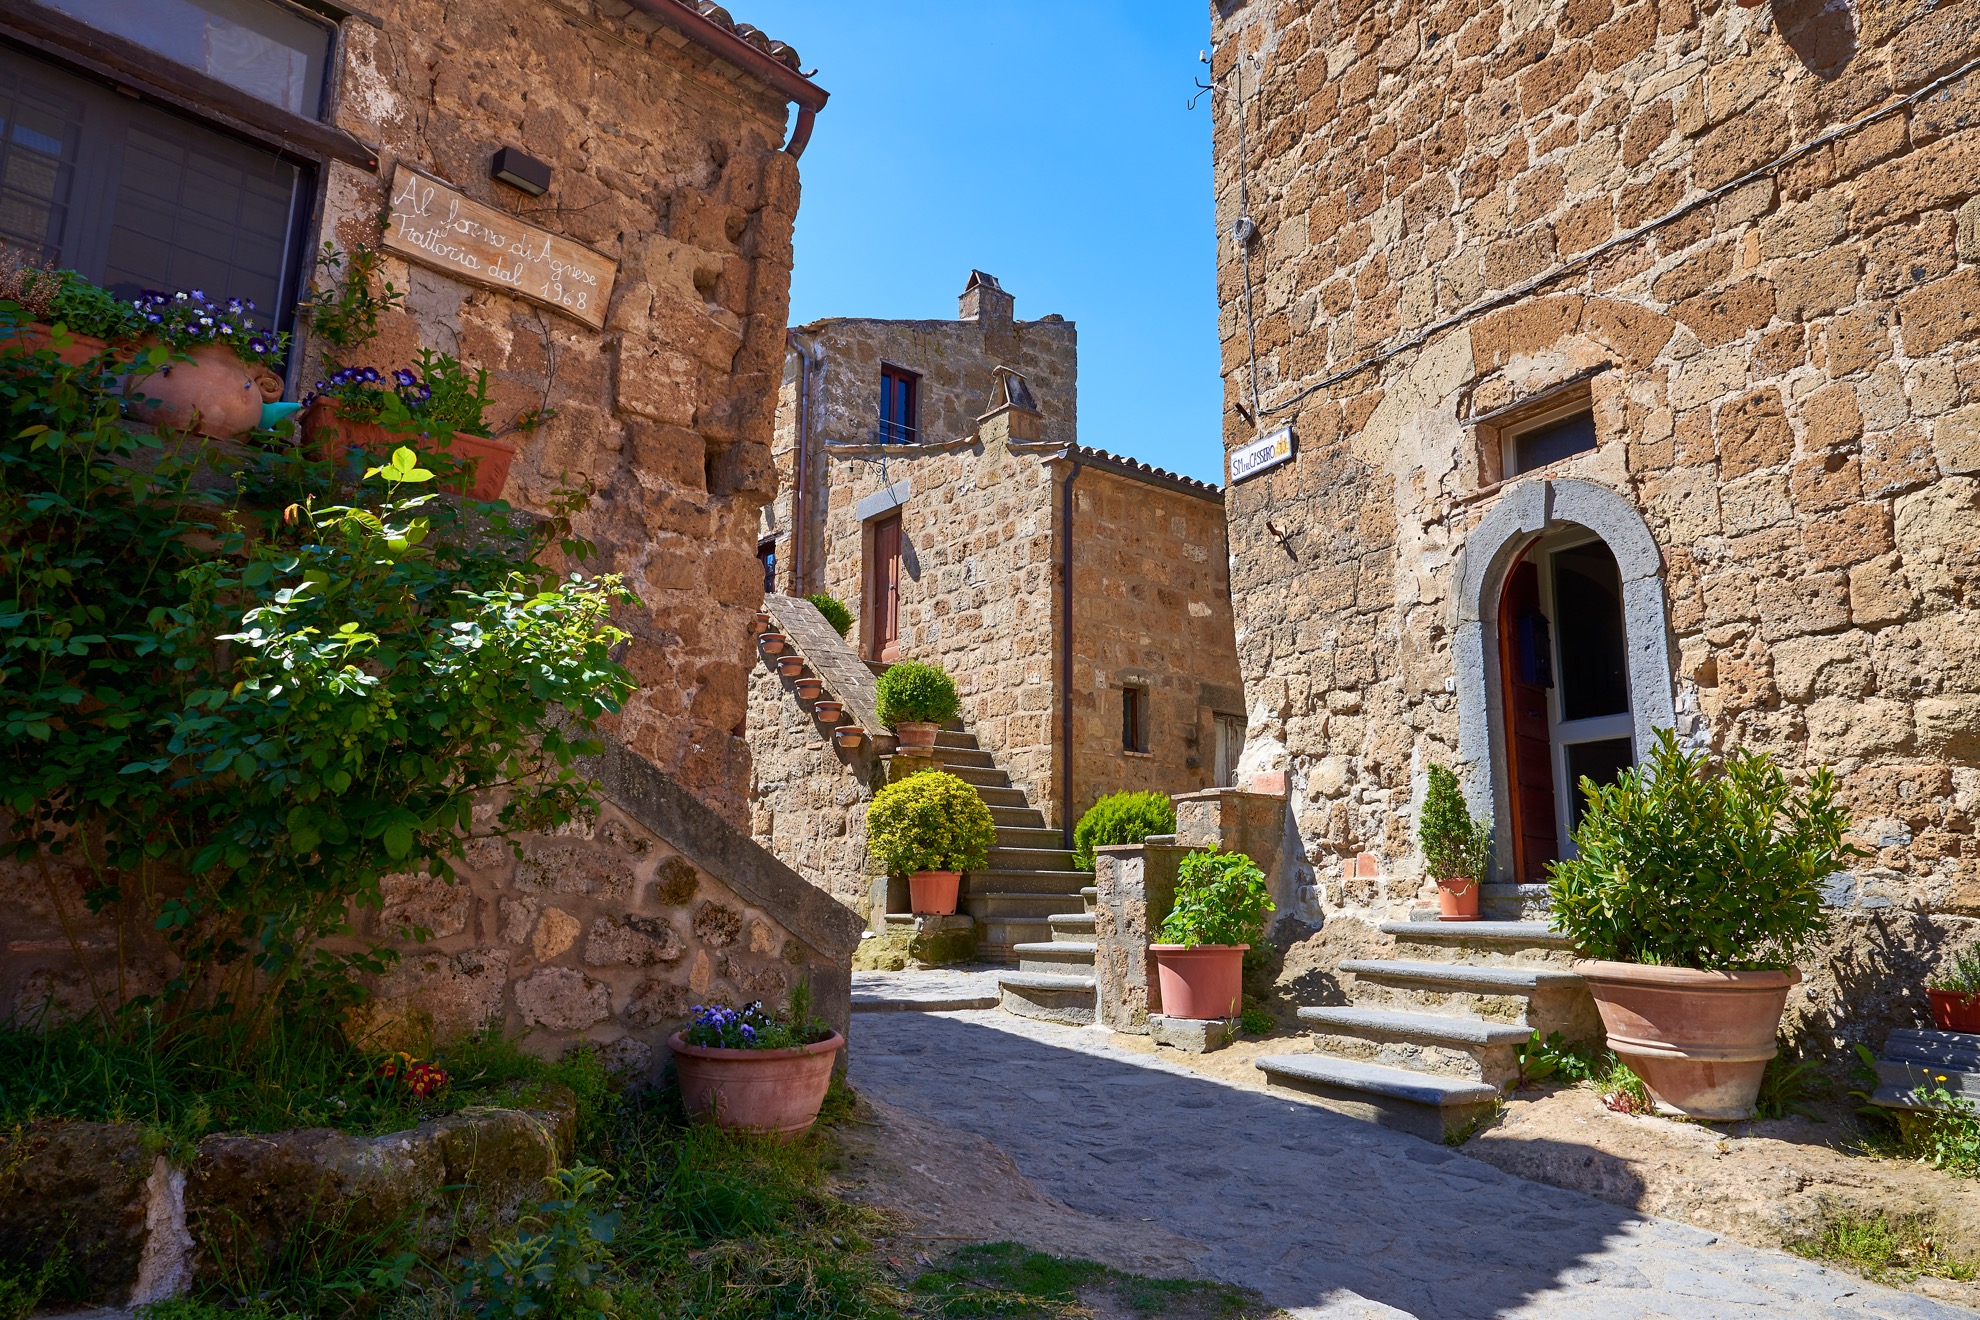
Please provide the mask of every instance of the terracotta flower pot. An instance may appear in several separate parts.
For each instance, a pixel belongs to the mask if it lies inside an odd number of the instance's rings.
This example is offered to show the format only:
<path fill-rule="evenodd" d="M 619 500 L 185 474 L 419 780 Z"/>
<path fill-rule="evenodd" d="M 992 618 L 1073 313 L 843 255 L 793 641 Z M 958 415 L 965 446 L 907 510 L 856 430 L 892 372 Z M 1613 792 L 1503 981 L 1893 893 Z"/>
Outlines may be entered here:
<path fill-rule="evenodd" d="M 686 1112 L 699 1121 L 711 1121 L 718 1127 L 762 1134 L 786 1143 L 796 1139 L 813 1126 L 827 1091 L 836 1057 L 845 1040 L 836 1032 L 822 1042 L 790 1049 L 758 1050 L 711 1048 L 689 1045 L 678 1031 L 669 1040 Z"/>
<path fill-rule="evenodd" d="M 918 871 L 909 876 L 911 911 L 917 915 L 953 915 L 957 908 L 961 873 L 956 871 Z"/>
<path fill-rule="evenodd" d="M 280 397 L 282 382 L 265 368 L 244 362 L 230 345 L 206 344 L 188 351 L 191 361 L 169 361 L 154 369 L 133 372 L 124 383 L 129 414 L 144 423 L 222 439 L 240 436 L 260 425 L 263 405 Z M 156 346 L 148 343 L 138 345 L 142 349 Z"/>
<path fill-rule="evenodd" d="M 1475 921 L 1479 919 L 1480 886 L 1476 881 L 1460 878 L 1441 878 L 1437 881 L 1439 893 L 1440 920 L 1454 922 Z"/>
<path fill-rule="evenodd" d="M 842 725 L 832 731 L 836 743 L 840 748 L 855 749 L 865 741 L 866 735 L 864 729 L 855 725 Z"/>
<path fill-rule="evenodd" d="M 1242 959 L 1249 945 L 1200 945 L 1192 947 L 1156 943 L 1150 947 L 1156 961 L 1162 1014 L 1170 1017 L 1205 1020 L 1238 1018 L 1242 1008 Z"/>
<path fill-rule="evenodd" d="M 822 724 L 831 725 L 839 723 L 843 716 L 844 703 L 833 700 L 824 700 L 816 703 L 813 712 L 816 719 Z"/>
<path fill-rule="evenodd" d="M 773 625 L 770 615 L 764 612 L 759 612 L 753 616 L 750 626 L 751 634 L 759 634 L 769 631 Z"/>
<path fill-rule="evenodd" d="M 925 755 L 933 751 L 940 726 L 929 722 L 902 721 L 893 726 L 899 753 L 911 755 Z"/>
<path fill-rule="evenodd" d="M 804 677 L 798 679 L 794 686 L 796 694 L 800 700 L 809 701 L 815 701 L 821 696 L 824 689 L 822 681 L 816 677 Z"/>
<path fill-rule="evenodd" d="M 806 666 L 806 662 L 803 656 L 795 654 L 781 656 L 777 661 L 777 668 L 780 675 L 786 678 L 795 678 L 802 673 Z"/>
<path fill-rule="evenodd" d="M 1641 1078 L 1660 1112 L 1714 1120 L 1739 1120 L 1751 1117 L 1766 1064 L 1777 1052 L 1775 1037 L 1789 988 L 1801 979 L 1799 970 L 1715 972 L 1607 961 L 1582 961 L 1572 967 L 1585 980 L 1601 1014 L 1610 1048 Z"/>
<path fill-rule="evenodd" d="M 1969 1033 L 1980 1033 L 1980 993 L 1951 991 L 1927 988 L 1934 1025 L 1942 1030 Z"/>
<path fill-rule="evenodd" d="M 73 341 L 65 346 L 57 346 L 53 343 L 51 326 L 37 322 L 0 327 L 0 346 L 18 341 L 25 351 L 32 352 L 46 348 L 54 352 L 58 360 L 70 366 L 80 366 L 107 349 L 107 342 L 94 337 L 71 332 L 68 337 Z"/>
<path fill-rule="evenodd" d="M 360 449 L 370 458 L 383 463 L 395 448 L 433 446 L 426 452 L 446 452 L 460 462 L 474 461 L 471 481 L 452 480 L 445 488 L 483 502 L 499 499 L 516 449 L 500 441 L 459 434 L 437 443 L 392 432 L 379 423 L 353 420 L 343 415 L 333 400 L 317 399 L 303 414 L 300 432 L 306 450 L 314 457 L 338 463 L 351 448 Z"/>
<path fill-rule="evenodd" d="M 784 648 L 786 640 L 784 635 L 773 632 L 765 632 L 758 637 L 758 643 L 765 654 L 771 656 L 779 655 Z"/>

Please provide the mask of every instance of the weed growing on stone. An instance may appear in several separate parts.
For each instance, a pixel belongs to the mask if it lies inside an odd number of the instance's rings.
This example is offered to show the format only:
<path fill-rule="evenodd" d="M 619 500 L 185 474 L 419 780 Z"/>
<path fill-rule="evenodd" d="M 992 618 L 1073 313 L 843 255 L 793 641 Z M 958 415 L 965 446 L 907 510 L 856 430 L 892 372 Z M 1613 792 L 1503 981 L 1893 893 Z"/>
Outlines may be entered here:
<path fill-rule="evenodd" d="M 1928 1215 L 1893 1216 L 1881 1211 L 1866 1217 L 1842 1212 L 1828 1222 L 1818 1234 L 1786 1244 L 1788 1250 L 1804 1257 L 1844 1265 L 1874 1280 L 1887 1283 L 1904 1283 L 1924 1275 L 1964 1281 L 1980 1277 L 1980 1265 L 1950 1254 L 1937 1244 L 1937 1223 Z"/>
<path fill-rule="evenodd" d="M 1782 1119 L 1794 1114 L 1819 1121 L 1818 1116 L 1808 1106 L 1828 1088 L 1815 1059 L 1795 1060 L 1784 1047 L 1767 1065 L 1756 1101 L 1755 1117 L 1764 1120 Z"/>
<path fill-rule="evenodd" d="M 1243 1008 L 1240 1019 L 1240 1025 L 1243 1032 L 1248 1035 L 1267 1035 L 1276 1028 L 1276 1020 L 1270 1012 L 1256 1005 L 1250 1005 Z"/>
<path fill-rule="evenodd" d="M 67 1268 L 67 1254 L 58 1248 L 45 1260 L 33 1265 L 23 1261 L 0 1261 L 0 1320 L 24 1320 L 33 1313 Z"/>
<path fill-rule="evenodd" d="M 1565 1084 L 1577 1085 L 1591 1080 L 1606 1069 L 1602 1054 L 1591 1047 L 1569 1043 L 1559 1032 L 1553 1032 L 1543 1039 L 1536 1029 L 1528 1041 L 1520 1045 L 1515 1053 L 1518 1072 L 1517 1089 L 1528 1089 L 1553 1079 Z"/>

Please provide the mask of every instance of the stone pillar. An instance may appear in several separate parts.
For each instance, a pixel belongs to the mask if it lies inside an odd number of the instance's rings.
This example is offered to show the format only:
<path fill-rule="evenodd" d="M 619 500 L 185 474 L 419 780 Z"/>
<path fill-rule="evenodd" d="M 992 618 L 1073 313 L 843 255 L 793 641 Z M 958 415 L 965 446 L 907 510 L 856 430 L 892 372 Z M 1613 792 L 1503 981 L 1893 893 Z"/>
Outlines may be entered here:
<path fill-rule="evenodd" d="M 1098 1022 L 1114 1031 L 1147 1035 L 1149 1013 L 1160 1009 L 1150 948 L 1154 934 L 1172 907 L 1179 865 L 1190 849 L 1169 843 L 1146 842 L 1142 844 L 1096 847 L 1095 967 Z"/>
<path fill-rule="evenodd" d="M 1288 816 L 1283 774 L 1255 777 L 1253 789 L 1219 788 L 1173 797 L 1177 818 L 1176 843 L 1186 849 L 1214 848 L 1248 855 L 1264 874 L 1275 904 L 1275 917 L 1283 917 L 1299 910 L 1297 867 L 1289 864 L 1287 840 Z M 1257 790 L 1276 786 L 1276 793 Z"/>

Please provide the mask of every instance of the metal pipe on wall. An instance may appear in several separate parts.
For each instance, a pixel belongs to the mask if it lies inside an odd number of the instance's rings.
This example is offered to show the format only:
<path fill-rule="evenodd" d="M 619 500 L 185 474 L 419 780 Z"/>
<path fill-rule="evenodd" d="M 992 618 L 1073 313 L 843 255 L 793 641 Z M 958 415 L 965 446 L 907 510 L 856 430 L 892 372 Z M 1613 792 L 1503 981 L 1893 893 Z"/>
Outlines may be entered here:
<path fill-rule="evenodd" d="M 1074 499 L 1073 487 L 1081 468 L 1076 448 L 1068 448 L 1067 455 L 1071 463 L 1063 488 L 1062 543 L 1062 618 L 1060 643 L 1061 731 L 1064 758 L 1061 769 L 1062 825 L 1063 845 L 1070 850 L 1074 845 L 1074 797 L 1073 618 L 1073 545 Z"/>

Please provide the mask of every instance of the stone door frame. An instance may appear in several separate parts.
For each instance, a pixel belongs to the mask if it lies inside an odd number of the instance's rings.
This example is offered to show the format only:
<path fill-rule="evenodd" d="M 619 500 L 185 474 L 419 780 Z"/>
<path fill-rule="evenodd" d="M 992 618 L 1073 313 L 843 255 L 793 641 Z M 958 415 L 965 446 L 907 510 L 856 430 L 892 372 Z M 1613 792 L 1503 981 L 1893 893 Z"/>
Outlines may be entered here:
<path fill-rule="evenodd" d="M 1664 590 L 1662 554 L 1641 514 L 1622 494 L 1591 481 L 1532 478 L 1510 484 L 1468 537 L 1457 566 L 1457 615 L 1453 650 L 1459 714 L 1458 761 L 1472 810 L 1494 820 L 1494 874 L 1500 877 L 1511 875 L 1510 810 L 1505 790 L 1505 716 L 1496 629 L 1498 600 L 1507 576 L 1522 551 L 1548 533 L 1576 525 L 1597 535 L 1615 556 L 1621 578 L 1634 738 L 1639 756 L 1653 743 L 1657 729 L 1676 727 L 1673 640 Z"/>

